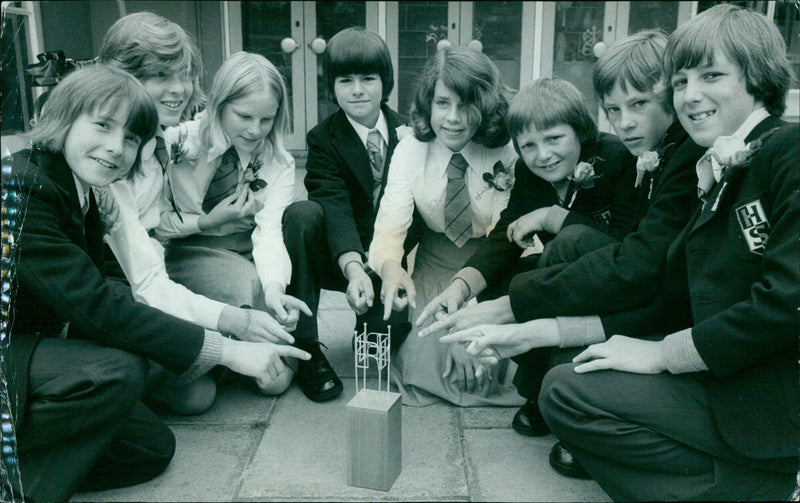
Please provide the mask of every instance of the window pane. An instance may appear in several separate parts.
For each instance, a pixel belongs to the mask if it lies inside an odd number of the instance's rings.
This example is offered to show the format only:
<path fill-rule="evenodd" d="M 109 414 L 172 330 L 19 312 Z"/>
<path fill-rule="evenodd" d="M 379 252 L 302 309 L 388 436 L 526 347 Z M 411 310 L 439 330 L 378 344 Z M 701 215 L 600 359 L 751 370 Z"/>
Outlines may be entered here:
<path fill-rule="evenodd" d="M 25 26 L 27 20 L 26 16 L 4 13 L 2 23 L 2 45 L 3 49 L 2 62 L 2 134 L 7 135 L 22 132 L 29 129 L 30 114 L 32 107 L 32 95 L 30 87 L 27 83 L 25 71 L 28 59 L 27 36 Z"/>
<path fill-rule="evenodd" d="M 243 50 L 260 54 L 264 56 L 277 67 L 286 81 L 288 93 L 288 103 L 293 103 L 292 66 L 292 55 L 283 52 L 280 47 L 280 41 L 287 37 L 291 37 L 291 6 L 289 1 L 250 1 L 241 3 L 242 15 L 242 38 Z M 290 114 L 290 131 L 294 130 L 292 114 Z"/>
<path fill-rule="evenodd" d="M 640 2 L 630 2 L 630 9 L 628 34 L 633 34 L 645 29 L 651 29 L 660 28 L 669 34 L 677 28 L 678 1 L 642 1 Z"/>
<path fill-rule="evenodd" d="M 400 2 L 398 6 L 398 67 L 397 71 L 398 111 L 406 115 L 413 100 L 414 87 L 417 76 L 421 73 L 427 59 L 435 53 L 438 41 L 447 38 L 448 32 L 447 26 L 448 14 L 447 1 L 432 1 L 430 2 Z"/>
<path fill-rule="evenodd" d="M 473 13 L 473 39 L 479 40 L 483 46 L 483 52 L 498 66 L 504 83 L 515 89 L 519 88 L 520 78 L 520 65 L 522 22 L 522 2 L 497 2 L 475 2 Z"/>
<path fill-rule="evenodd" d="M 598 113 L 598 104 L 594 96 L 592 81 L 592 66 L 597 59 L 593 52 L 594 45 L 603 39 L 602 35 L 605 7 L 605 2 L 577 1 L 573 2 L 557 2 L 556 7 L 553 76 L 571 82 L 583 93 L 588 109 L 596 121 Z"/>

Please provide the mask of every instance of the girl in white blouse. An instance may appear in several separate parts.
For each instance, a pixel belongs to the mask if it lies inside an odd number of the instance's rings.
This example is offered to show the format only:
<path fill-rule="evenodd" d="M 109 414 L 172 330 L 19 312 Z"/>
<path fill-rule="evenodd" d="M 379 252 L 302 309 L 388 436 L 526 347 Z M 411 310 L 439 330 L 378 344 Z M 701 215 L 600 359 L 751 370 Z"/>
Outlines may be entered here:
<path fill-rule="evenodd" d="M 240 52 L 227 59 L 215 76 L 207 109 L 194 120 L 166 130 L 165 137 L 173 156 L 167 172 L 173 200 L 162 207 L 161 223 L 155 232 L 160 238 L 171 238 L 166 257 L 167 269 L 172 279 L 205 296 L 236 306 L 245 306 L 268 311 L 288 331 L 294 330 L 300 313 L 311 314 L 304 302 L 283 293 L 291 276 L 291 263 L 282 238 L 282 214 L 294 197 L 294 160 L 284 147 L 283 139 L 288 129 L 288 96 L 283 78 L 273 64 L 259 54 Z M 294 372 L 286 365 L 277 378 L 258 380 L 260 390 L 266 394 L 282 393 L 291 382 Z"/>
<path fill-rule="evenodd" d="M 468 48 L 452 48 L 437 53 L 428 63 L 420 77 L 411 115 L 414 132 L 399 143 L 392 158 L 385 193 L 376 219 L 374 235 L 369 252 L 369 264 L 382 278 L 381 298 L 385 306 L 384 319 L 388 319 L 390 309 L 399 310 L 409 304 L 410 320 L 418 317 L 417 305 L 423 306 L 448 286 L 452 274 L 459 270 L 497 221 L 508 201 L 512 180 L 500 185 L 491 183 L 497 173 L 512 173 L 517 156 L 510 142 L 505 123 L 508 99 L 497 68 L 486 55 Z M 495 405 L 520 405 L 523 401 L 511 384 L 504 382 L 507 367 L 502 365 L 478 379 L 461 346 L 442 347 L 434 338 L 420 338 L 415 335 L 420 327 L 414 328 L 393 359 L 392 378 L 403 394 L 403 403 L 410 405 L 426 405 L 442 399 L 464 406 Z M 416 208 L 427 225 L 419 244 L 411 273 L 402 268 L 403 242 Z"/>

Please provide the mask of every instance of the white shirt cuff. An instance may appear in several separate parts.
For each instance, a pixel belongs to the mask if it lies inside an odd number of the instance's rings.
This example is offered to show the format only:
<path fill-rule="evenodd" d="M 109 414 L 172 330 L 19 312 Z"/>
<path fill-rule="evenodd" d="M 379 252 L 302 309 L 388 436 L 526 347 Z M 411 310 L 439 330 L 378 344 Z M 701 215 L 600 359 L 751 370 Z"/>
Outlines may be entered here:
<path fill-rule="evenodd" d="M 583 316 L 556 317 L 559 329 L 560 338 L 561 342 L 559 347 L 563 348 L 572 347 L 580 347 L 602 342 L 606 340 L 605 332 L 599 316 L 595 315 Z"/>
<path fill-rule="evenodd" d="M 675 374 L 694 372 L 707 371 L 708 368 L 696 348 L 693 341 L 691 327 L 671 334 L 664 338 L 661 344 L 662 354 L 666 368 L 670 373 Z"/>

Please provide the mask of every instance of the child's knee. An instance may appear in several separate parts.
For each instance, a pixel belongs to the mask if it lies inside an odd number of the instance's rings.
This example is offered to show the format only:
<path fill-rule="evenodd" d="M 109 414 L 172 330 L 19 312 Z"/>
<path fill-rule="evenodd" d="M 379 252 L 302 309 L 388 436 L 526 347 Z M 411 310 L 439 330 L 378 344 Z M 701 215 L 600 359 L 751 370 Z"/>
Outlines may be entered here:
<path fill-rule="evenodd" d="M 285 392 L 291 384 L 294 375 L 294 371 L 290 367 L 286 366 L 282 372 L 275 379 L 265 378 L 256 378 L 255 381 L 261 393 L 267 396 L 274 396 L 279 395 Z"/>
<path fill-rule="evenodd" d="M 216 395 L 216 384 L 210 375 L 206 374 L 189 384 L 184 386 L 162 391 L 153 396 L 157 400 L 167 405 L 177 413 L 183 415 L 196 415 L 205 412 L 214 402 Z"/>

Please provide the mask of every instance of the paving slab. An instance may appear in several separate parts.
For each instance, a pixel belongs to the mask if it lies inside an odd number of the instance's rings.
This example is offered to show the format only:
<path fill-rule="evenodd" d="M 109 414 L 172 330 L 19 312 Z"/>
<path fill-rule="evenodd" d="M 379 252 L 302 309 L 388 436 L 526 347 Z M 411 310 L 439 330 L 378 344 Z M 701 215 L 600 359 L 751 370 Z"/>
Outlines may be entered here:
<path fill-rule="evenodd" d="M 558 474 L 549 466 L 548 455 L 556 440 L 552 435 L 532 438 L 522 436 L 510 429 L 469 429 L 464 431 L 465 456 L 470 466 L 472 498 L 478 501 L 611 501 L 609 497 L 594 481 L 588 480 L 571 479 Z"/>
<path fill-rule="evenodd" d="M 462 409 L 462 424 L 465 429 L 511 429 L 511 423 L 518 407 L 471 407 Z"/>
<path fill-rule="evenodd" d="M 385 492 L 348 486 L 346 459 L 348 417 L 346 404 L 354 394 L 353 379 L 345 379 L 345 393 L 331 402 L 316 404 L 306 399 L 294 399 L 293 395 L 301 393 L 295 386 L 279 402 L 274 412 L 269 428 L 263 437 L 252 461 L 243 474 L 243 482 L 236 498 L 243 500 L 297 499 L 301 495 L 301 499 L 376 501 L 374 500 L 465 500 L 469 498 L 460 438 L 458 409 L 444 404 L 421 408 L 403 407 L 403 469 L 390 491 Z"/>
<path fill-rule="evenodd" d="M 111 502 L 148 501 L 232 501 L 243 470 L 252 457 L 254 449 L 264 432 L 264 428 L 256 428 L 243 425 L 234 426 L 178 425 L 171 427 L 177 442 L 175 457 L 165 472 L 154 480 L 128 488 L 90 493 L 81 493 L 74 496 L 71 501 Z"/>

